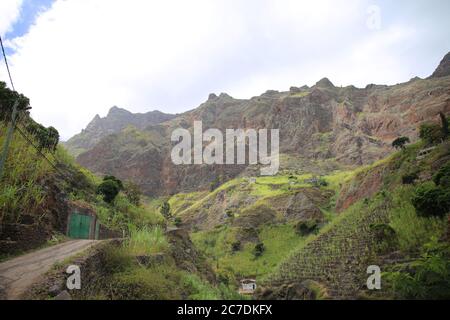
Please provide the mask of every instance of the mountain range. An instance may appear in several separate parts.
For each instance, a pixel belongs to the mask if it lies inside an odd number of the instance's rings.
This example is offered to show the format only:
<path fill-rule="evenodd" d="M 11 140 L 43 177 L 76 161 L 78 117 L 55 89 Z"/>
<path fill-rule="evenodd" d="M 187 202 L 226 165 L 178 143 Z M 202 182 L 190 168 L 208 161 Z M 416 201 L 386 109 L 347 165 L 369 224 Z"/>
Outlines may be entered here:
<path fill-rule="evenodd" d="M 203 129 L 216 128 L 223 130 L 230 128 L 280 129 L 281 168 L 319 174 L 326 174 L 336 170 L 368 164 L 383 158 L 393 150 L 391 142 L 398 137 L 407 136 L 413 142 L 418 139 L 418 128 L 421 123 L 439 121 L 439 112 L 450 113 L 450 52 L 444 58 L 433 74 L 427 79 L 414 78 L 407 82 L 391 86 L 371 84 L 362 89 L 354 86 L 338 87 L 325 77 L 312 86 L 291 87 L 289 91 L 282 92 L 271 90 L 249 99 L 236 99 L 225 93 L 219 95 L 210 94 L 207 100 L 195 109 L 178 115 L 171 115 L 156 111 L 143 114 L 135 114 L 114 106 L 105 118 L 95 117 L 81 133 L 64 143 L 80 164 L 99 174 L 112 174 L 124 180 L 131 180 L 138 184 L 147 195 L 164 195 L 208 189 L 215 181 L 223 182 L 240 175 L 255 174 L 255 167 L 243 165 L 201 165 L 175 166 L 170 159 L 171 143 L 170 138 L 173 130 L 181 127 L 192 131 L 194 121 L 203 121 Z"/>

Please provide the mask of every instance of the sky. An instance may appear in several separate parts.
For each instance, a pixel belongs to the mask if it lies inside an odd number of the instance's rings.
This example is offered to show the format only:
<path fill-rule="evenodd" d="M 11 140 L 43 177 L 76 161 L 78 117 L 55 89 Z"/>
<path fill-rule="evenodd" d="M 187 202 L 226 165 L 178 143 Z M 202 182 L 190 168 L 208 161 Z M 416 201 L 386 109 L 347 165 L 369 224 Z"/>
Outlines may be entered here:
<path fill-rule="evenodd" d="M 450 0 L 399 0 L 395 1 L 343 0 L 157 0 L 0 0 L 0 33 L 4 41 L 12 75 L 16 89 L 31 99 L 32 116 L 44 125 L 57 127 L 64 141 L 81 131 L 95 115 L 105 116 L 113 105 L 135 112 L 158 110 L 169 113 L 179 113 L 195 108 L 207 99 L 209 94 L 225 92 L 236 98 L 248 98 L 259 95 L 267 90 L 287 90 L 292 86 L 312 85 L 325 76 L 338 86 L 353 85 L 364 88 L 368 83 L 393 84 L 404 82 L 415 76 L 426 77 L 432 73 L 445 54 L 450 51 Z M 7 82 L 8 78 L 4 64 L 0 61 L 0 80 Z"/>

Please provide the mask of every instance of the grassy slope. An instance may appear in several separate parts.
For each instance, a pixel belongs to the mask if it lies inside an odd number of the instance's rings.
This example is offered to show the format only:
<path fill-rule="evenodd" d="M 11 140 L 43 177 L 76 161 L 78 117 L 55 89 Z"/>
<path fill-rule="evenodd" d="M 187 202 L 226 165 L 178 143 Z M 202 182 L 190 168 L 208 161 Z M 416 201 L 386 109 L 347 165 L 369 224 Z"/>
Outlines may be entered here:
<path fill-rule="evenodd" d="M 417 143 L 376 163 L 350 171 L 338 171 L 331 175 L 324 177 L 329 185 L 321 189 L 333 190 L 335 194 L 328 205 L 321 207 L 327 219 L 327 223 L 318 233 L 305 237 L 299 236 L 291 223 L 270 223 L 261 225 L 258 230 L 260 241 L 264 243 L 266 250 L 260 258 L 254 258 L 254 244 L 248 243 L 235 253 L 231 248 L 239 230 L 228 224 L 207 230 L 197 231 L 192 234 L 193 241 L 206 255 L 220 276 L 231 281 L 241 277 L 255 276 L 261 281 L 272 283 L 303 279 L 315 279 L 329 284 L 330 290 L 336 295 L 345 296 L 359 290 L 362 279 L 366 279 L 365 267 L 370 263 L 384 263 L 376 250 L 377 244 L 373 237 L 372 224 L 388 224 L 395 230 L 398 240 L 398 248 L 405 259 L 417 255 L 418 250 L 433 238 L 441 236 L 445 232 L 446 224 L 443 219 L 418 217 L 410 201 L 416 186 L 402 184 L 401 177 L 415 168 L 429 177 L 433 171 L 432 167 L 435 162 L 446 157 L 448 153 L 448 146 L 444 143 L 428 157 L 421 161 L 416 160 L 417 152 L 423 147 L 421 143 Z M 226 183 L 211 193 L 176 194 L 169 200 L 176 215 L 183 217 L 197 214 L 207 204 L 214 200 L 220 191 L 237 192 L 245 190 L 248 195 L 258 198 L 256 202 L 270 205 L 272 200 L 279 196 L 285 195 L 296 189 L 310 187 L 302 181 L 312 176 L 307 174 L 297 175 L 293 180 L 288 173 L 272 177 L 259 177 L 254 184 L 245 178 L 238 178 Z M 362 177 L 369 177 L 381 168 L 387 169 L 379 192 L 366 199 L 360 199 L 338 215 L 335 211 L 334 205 L 343 185 L 352 185 L 357 189 Z M 243 207 L 236 212 L 236 216 L 249 208 Z"/>
<path fill-rule="evenodd" d="M 357 185 L 361 176 L 370 175 L 373 170 L 382 166 L 389 168 L 389 174 L 385 175 L 382 187 L 379 193 L 370 198 L 361 199 L 347 209 L 315 236 L 306 241 L 286 259 L 279 266 L 266 280 L 272 284 L 310 279 L 317 280 L 326 283 L 336 296 L 349 296 L 353 295 L 364 286 L 367 276 L 365 272 L 368 265 L 373 264 L 383 266 L 384 260 L 376 248 L 379 243 L 374 239 L 370 225 L 378 223 L 387 223 L 395 230 L 398 241 L 398 247 L 390 250 L 399 250 L 400 254 L 406 259 L 417 256 L 419 250 L 427 243 L 442 236 L 446 229 L 446 219 L 436 218 L 424 218 L 417 215 L 411 201 L 414 189 L 414 185 L 402 185 L 401 180 L 402 175 L 409 172 L 417 167 L 424 175 L 429 177 L 433 173 L 432 164 L 448 156 L 448 144 L 441 145 L 428 157 L 422 161 L 416 160 L 417 151 L 423 146 L 419 143 L 380 162 L 371 166 L 357 170 L 354 174 L 354 178 L 348 182 Z"/>
<path fill-rule="evenodd" d="M 234 252 L 231 248 L 236 239 L 237 233 L 242 231 L 233 225 L 231 219 L 229 223 L 192 233 L 192 238 L 197 247 L 203 251 L 219 274 L 230 282 L 242 277 L 252 277 L 263 278 L 275 269 L 279 262 L 286 258 L 294 250 L 303 244 L 309 238 L 297 234 L 294 227 L 296 223 L 281 220 L 261 225 L 258 229 L 259 240 L 264 243 L 265 251 L 261 257 L 255 259 L 254 252 L 255 243 L 245 243 L 239 251 Z M 248 197 L 252 197 L 256 199 L 254 203 L 233 210 L 234 219 L 261 205 L 271 208 L 280 197 L 292 195 L 296 190 L 311 188 L 311 184 L 304 181 L 311 178 L 312 174 L 289 174 L 285 172 L 279 175 L 267 177 L 258 177 L 253 181 L 247 178 L 239 178 L 231 180 L 210 193 L 202 192 L 174 195 L 169 200 L 174 214 L 184 219 L 188 216 L 195 216 L 201 211 L 208 211 L 208 203 L 215 200 L 220 192 L 226 191 L 230 194 L 244 194 Z M 355 173 L 351 171 L 337 171 L 333 174 L 323 177 L 329 185 L 320 189 L 337 192 L 341 183 L 350 179 Z M 328 222 L 333 220 L 336 216 L 328 204 L 321 208 Z"/>

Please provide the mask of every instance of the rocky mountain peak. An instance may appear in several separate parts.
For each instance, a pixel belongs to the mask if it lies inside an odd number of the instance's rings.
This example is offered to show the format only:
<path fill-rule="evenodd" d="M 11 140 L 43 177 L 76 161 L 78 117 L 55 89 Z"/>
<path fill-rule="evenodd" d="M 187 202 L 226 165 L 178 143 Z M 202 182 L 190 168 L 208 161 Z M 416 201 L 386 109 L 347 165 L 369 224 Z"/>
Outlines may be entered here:
<path fill-rule="evenodd" d="M 113 106 L 109 111 L 107 116 L 116 116 L 129 115 L 132 113 L 127 110 L 122 108 L 116 107 L 118 106 Z"/>
<path fill-rule="evenodd" d="M 333 88 L 335 87 L 333 83 L 327 78 L 326 77 L 318 81 L 315 85 L 317 87 L 329 88 Z"/>
<path fill-rule="evenodd" d="M 214 93 L 210 93 L 208 98 L 208 102 L 210 100 L 214 100 L 218 98 L 218 96 Z"/>
<path fill-rule="evenodd" d="M 450 75 L 450 52 L 446 54 L 442 60 L 439 65 L 431 76 L 431 78 L 436 78 L 445 77 Z"/>

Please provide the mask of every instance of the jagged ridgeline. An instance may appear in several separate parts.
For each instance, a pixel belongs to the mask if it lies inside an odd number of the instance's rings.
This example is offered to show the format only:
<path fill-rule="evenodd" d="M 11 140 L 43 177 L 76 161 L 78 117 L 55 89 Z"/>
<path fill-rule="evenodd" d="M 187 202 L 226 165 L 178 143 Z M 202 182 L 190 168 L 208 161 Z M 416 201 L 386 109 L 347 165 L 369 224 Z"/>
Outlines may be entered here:
<path fill-rule="evenodd" d="M 195 109 L 175 116 L 152 114 L 133 114 L 117 107 L 111 109 L 106 118 L 95 117 L 83 131 L 65 143 L 77 158 L 77 162 L 95 172 L 112 174 L 122 179 L 130 179 L 140 186 L 146 195 L 166 195 L 174 193 L 207 190 L 211 184 L 219 179 L 225 182 L 253 169 L 246 166 L 175 166 L 170 159 L 171 145 L 171 133 L 177 128 L 186 128 L 192 132 L 193 121 L 202 121 L 204 130 L 215 127 L 223 132 L 226 128 L 271 129 L 280 129 L 281 169 L 299 169 L 306 173 L 327 174 L 338 169 L 346 169 L 372 163 L 383 158 L 392 152 L 392 140 L 406 135 L 413 142 L 418 140 L 420 123 L 437 121 L 437 113 L 450 111 L 450 81 L 447 55 L 433 76 L 426 79 L 414 78 L 407 82 L 391 86 L 370 84 L 364 88 L 336 86 L 326 78 L 319 81 L 313 86 L 292 87 L 288 92 L 269 90 L 261 95 L 246 99 L 236 99 L 227 94 L 211 94 L 207 100 Z"/>

